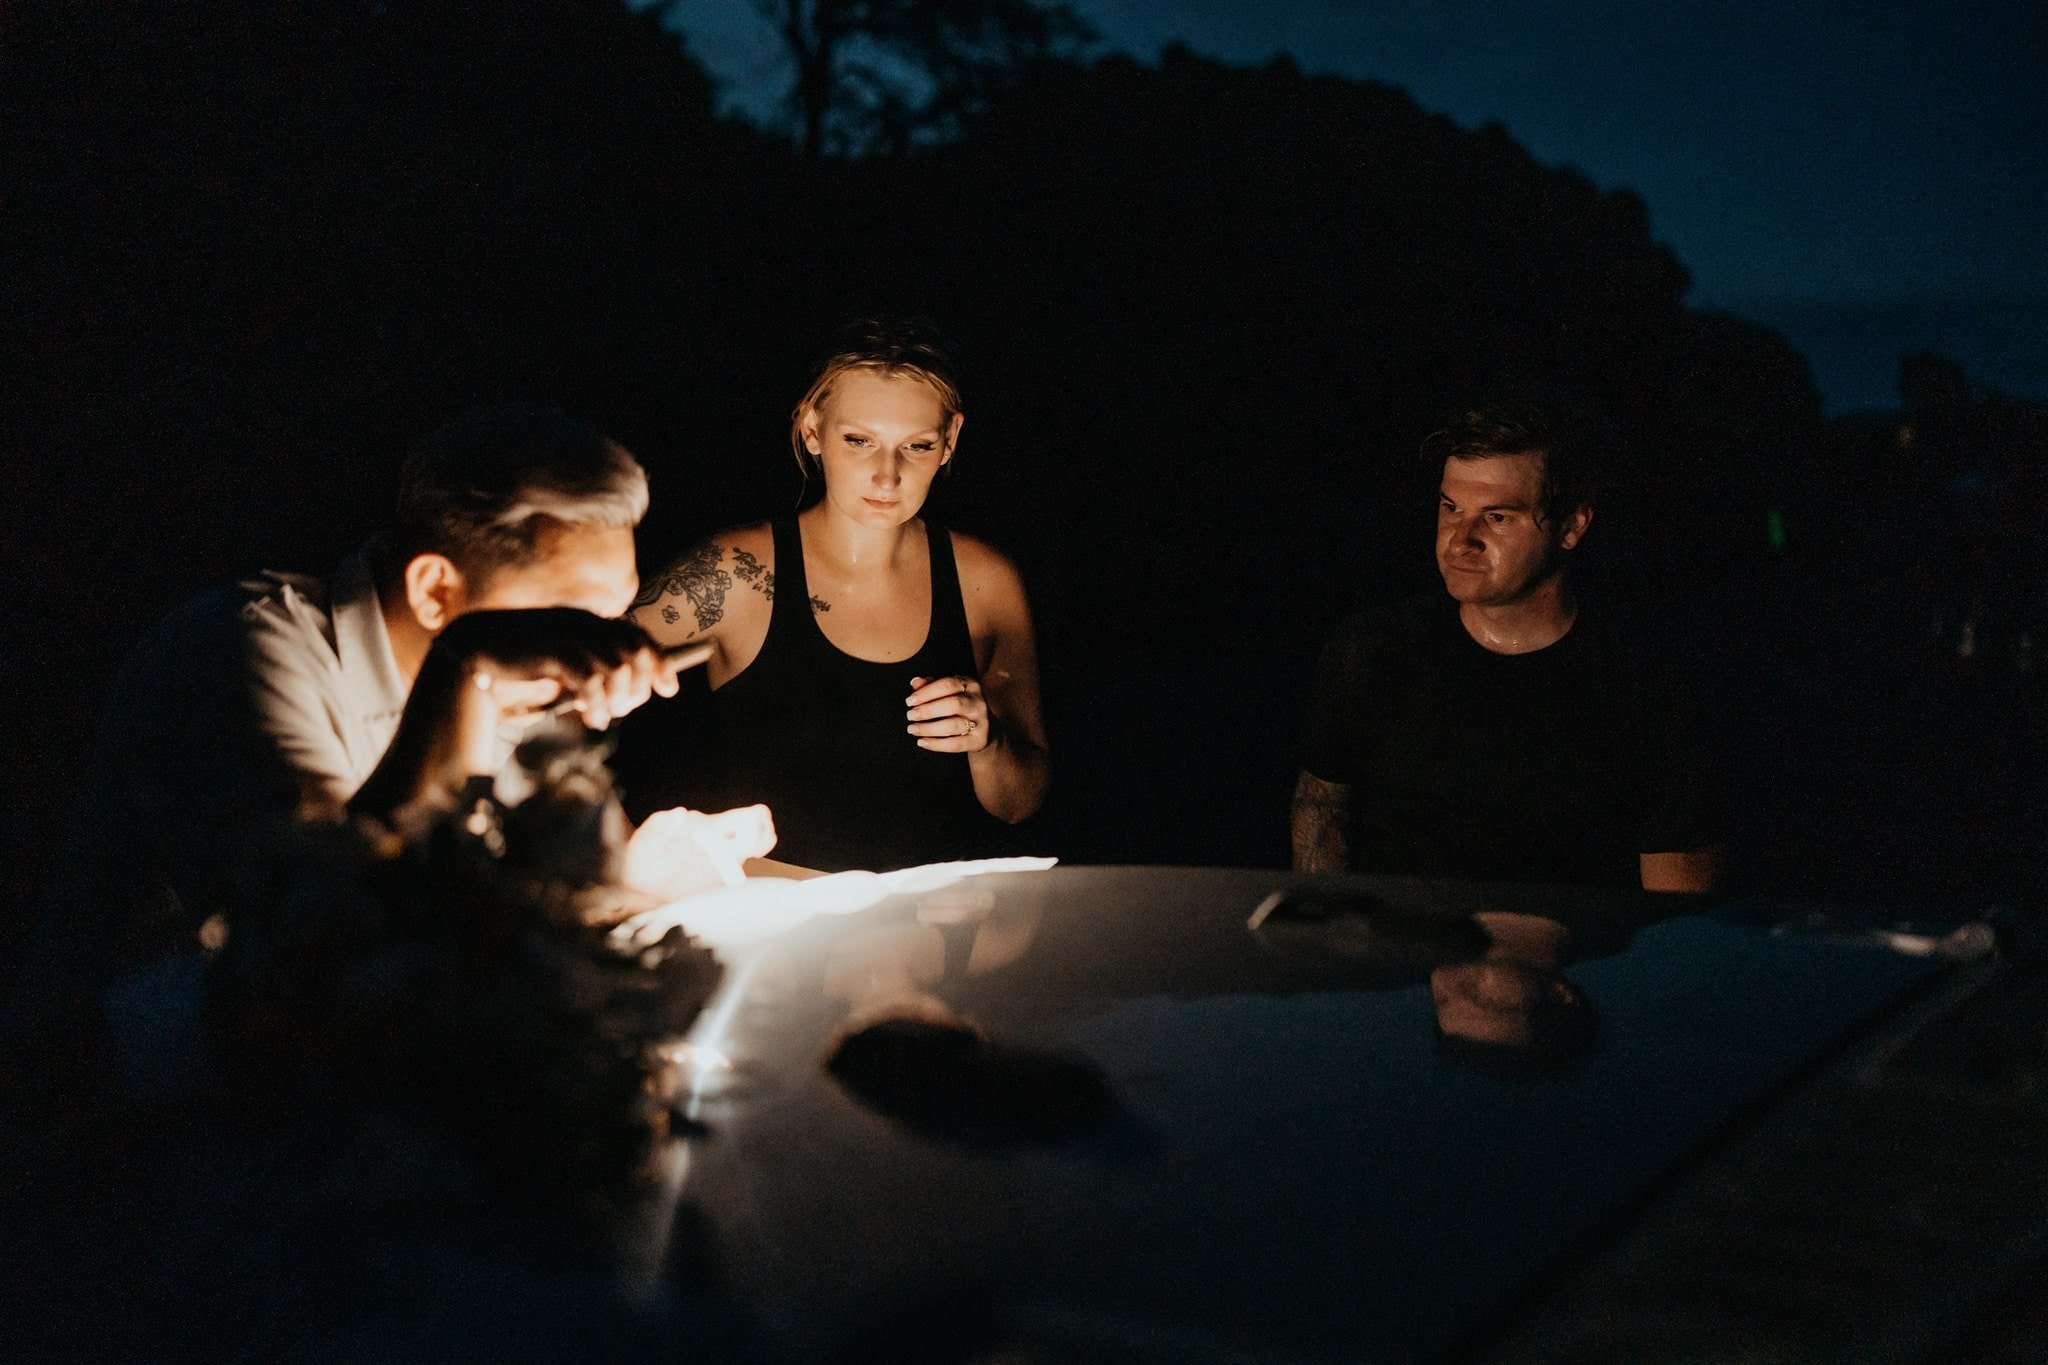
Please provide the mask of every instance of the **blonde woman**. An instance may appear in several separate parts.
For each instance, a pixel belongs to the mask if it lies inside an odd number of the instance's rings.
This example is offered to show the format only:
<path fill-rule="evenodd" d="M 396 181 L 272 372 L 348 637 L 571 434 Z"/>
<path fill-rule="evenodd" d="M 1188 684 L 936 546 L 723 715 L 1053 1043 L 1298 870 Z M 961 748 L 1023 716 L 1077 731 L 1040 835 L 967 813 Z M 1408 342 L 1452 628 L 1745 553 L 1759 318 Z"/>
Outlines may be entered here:
<path fill-rule="evenodd" d="M 805 474 L 822 478 L 823 497 L 791 520 L 737 527 L 708 538 L 651 580 L 634 607 L 634 619 L 662 645 L 707 642 L 715 649 L 708 665 L 726 804 L 767 803 L 779 829 L 778 860 L 825 870 L 898 867 L 990 852 L 991 818 L 1016 823 L 1040 807 L 1048 782 L 1048 763 L 1030 611 L 1021 579 L 1008 558 L 979 540 L 949 531 L 920 516 L 933 480 L 954 457 L 964 417 L 946 357 L 931 342 L 906 327 L 861 324 L 821 367 L 792 414 L 792 445 Z"/>

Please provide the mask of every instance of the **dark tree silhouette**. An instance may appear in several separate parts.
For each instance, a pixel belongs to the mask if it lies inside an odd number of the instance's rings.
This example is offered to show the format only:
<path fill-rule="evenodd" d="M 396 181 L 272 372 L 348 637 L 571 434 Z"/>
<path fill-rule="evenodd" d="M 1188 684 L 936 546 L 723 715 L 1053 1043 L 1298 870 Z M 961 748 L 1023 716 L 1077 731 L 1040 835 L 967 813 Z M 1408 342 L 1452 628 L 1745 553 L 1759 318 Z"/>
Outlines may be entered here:
<path fill-rule="evenodd" d="M 831 152 L 898 153 L 918 142 L 955 136 L 996 94 L 1037 62 L 1074 57 L 1093 39 L 1092 31 L 1068 6 L 1048 0 L 754 0 L 756 9 L 773 28 L 793 72 L 789 97 L 798 150 L 813 156 Z"/>

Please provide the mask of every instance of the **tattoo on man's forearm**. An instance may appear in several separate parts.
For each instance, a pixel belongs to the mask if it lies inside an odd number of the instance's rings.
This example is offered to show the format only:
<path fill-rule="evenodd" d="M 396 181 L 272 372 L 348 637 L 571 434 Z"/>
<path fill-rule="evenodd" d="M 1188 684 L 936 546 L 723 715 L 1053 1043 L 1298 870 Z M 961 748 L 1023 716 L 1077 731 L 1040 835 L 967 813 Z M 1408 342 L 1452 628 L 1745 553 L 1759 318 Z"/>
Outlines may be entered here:
<path fill-rule="evenodd" d="M 733 576 L 742 583 L 762 593 L 768 602 L 773 603 L 775 592 L 775 576 L 773 570 L 760 563 L 757 557 L 745 550 L 735 548 L 733 552 L 734 562 Z"/>
<path fill-rule="evenodd" d="M 686 597 L 693 611 L 697 631 L 708 630 L 722 619 L 726 594 L 734 577 L 719 567 L 722 548 L 715 544 L 705 544 L 693 550 L 644 587 L 634 603 L 635 608 L 671 597 Z M 661 611 L 663 621 L 674 625 L 682 614 L 675 602 L 664 602 Z"/>
<path fill-rule="evenodd" d="M 1353 814 L 1352 789 L 1344 784 L 1329 783 L 1304 772 L 1298 780 L 1291 806 L 1291 841 L 1295 870 L 1311 872 L 1349 871 L 1351 863 L 1350 826 Z"/>

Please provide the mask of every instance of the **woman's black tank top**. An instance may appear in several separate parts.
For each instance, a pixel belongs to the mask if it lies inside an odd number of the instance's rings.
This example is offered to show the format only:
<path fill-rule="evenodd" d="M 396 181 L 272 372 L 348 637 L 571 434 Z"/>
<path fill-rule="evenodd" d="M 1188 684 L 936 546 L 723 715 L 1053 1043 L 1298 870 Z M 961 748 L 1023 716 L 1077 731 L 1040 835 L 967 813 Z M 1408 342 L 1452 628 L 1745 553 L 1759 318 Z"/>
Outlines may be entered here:
<path fill-rule="evenodd" d="M 995 822 L 978 805 L 965 755 L 924 750 L 907 731 L 906 704 L 912 677 L 978 676 L 950 534 L 927 519 L 931 598 L 926 639 L 915 655 L 898 663 L 877 663 L 847 655 L 824 637 L 811 608 L 799 528 L 793 520 L 773 523 L 774 589 L 769 629 L 759 653 L 746 669 L 711 694 L 725 779 L 724 794 L 732 804 L 767 803 L 777 824 L 777 860 L 830 871 L 861 868 L 878 870 L 982 855 L 991 848 Z"/>

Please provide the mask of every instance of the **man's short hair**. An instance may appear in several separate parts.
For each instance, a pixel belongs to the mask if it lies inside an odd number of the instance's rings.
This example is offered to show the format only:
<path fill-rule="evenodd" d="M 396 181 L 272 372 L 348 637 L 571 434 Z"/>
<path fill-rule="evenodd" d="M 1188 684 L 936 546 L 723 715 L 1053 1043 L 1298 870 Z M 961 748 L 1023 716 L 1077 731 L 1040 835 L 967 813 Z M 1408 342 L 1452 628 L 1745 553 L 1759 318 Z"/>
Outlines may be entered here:
<path fill-rule="evenodd" d="M 1421 445 L 1423 460 L 1437 467 L 1445 460 L 1530 455 L 1542 457 L 1544 470 L 1539 511 L 1542 521 L 1550 522 L 1582 508 L 1594 507 L 1605 486 L 1613 442 L 1612 429 L 1599 412 L 1569 397 L 1515 393 L 1493 396 L 1457 409 Z"/>
<path fill-rule="evenodd" d="M 402 469 L 396 520 L 386 540 L 394 559 L 401 564 L 422 553 L 444 554 L 467 576 L 480 579 L 530 559 L 543 531 L 551 524 L 602 527 L 634 527 L 645 514 L 649 497 L 645 472 L 631 454 L 587 424 L 551 407 L 524 403 L 476 406 L 464 411 L 422 440 L 409 454 Z"/>

